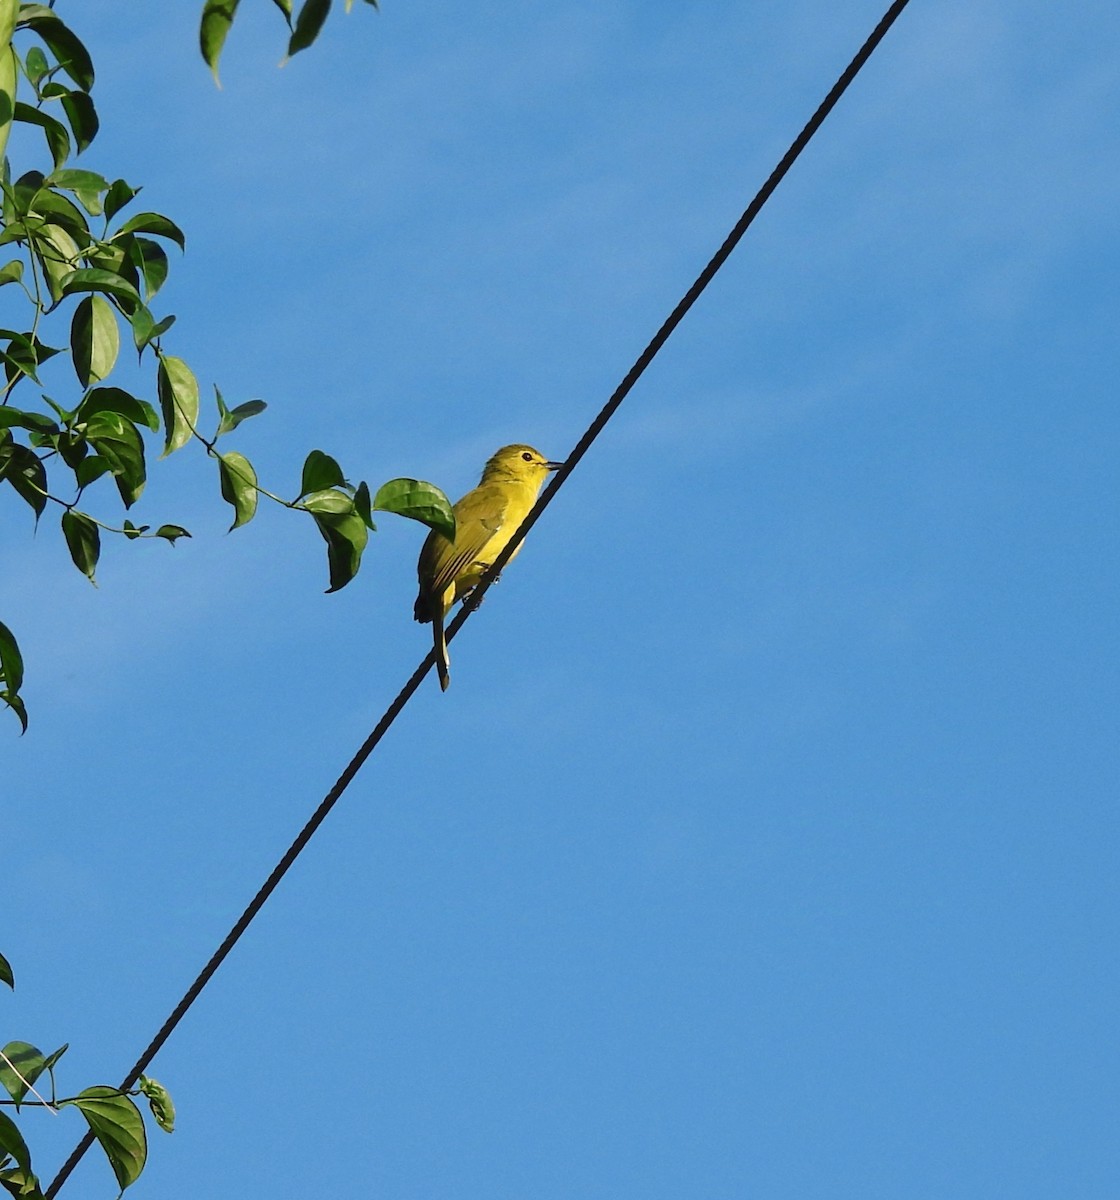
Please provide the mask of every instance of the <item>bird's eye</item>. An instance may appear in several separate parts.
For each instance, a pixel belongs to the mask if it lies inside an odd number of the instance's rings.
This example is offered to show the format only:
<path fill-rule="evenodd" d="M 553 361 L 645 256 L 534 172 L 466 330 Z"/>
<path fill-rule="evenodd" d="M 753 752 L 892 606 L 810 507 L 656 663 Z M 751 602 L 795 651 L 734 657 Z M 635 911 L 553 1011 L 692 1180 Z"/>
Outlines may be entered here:
<path fill-rule="evenodd" d="M 529 452 L 524 452 L 521 456 L 525 462 L 533 462 L 533 455 Z"/>

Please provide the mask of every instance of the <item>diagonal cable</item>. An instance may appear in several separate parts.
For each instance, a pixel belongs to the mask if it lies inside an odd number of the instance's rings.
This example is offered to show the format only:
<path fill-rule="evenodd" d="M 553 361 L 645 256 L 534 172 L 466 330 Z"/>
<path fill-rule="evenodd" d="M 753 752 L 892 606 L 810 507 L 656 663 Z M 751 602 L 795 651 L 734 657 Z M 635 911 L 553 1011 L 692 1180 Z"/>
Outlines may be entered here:
<path fill-rule="evenodd" d="M 894 0 L 736 223 L 720 247 L 656 333 L 569 455 L 518 530 L 479 582 L 445 632 L 450 643 L 522 541 L 681 321 L 726 261 L 768 200 L 910 0 Z M 434 665 L 434 650 L 421 662 L 229 932 L 121 1084 L 122 1091 L 133 1087 L 283 878 Z M 45 1193 L 45 1200 L 52 1200 L 95 1138 L 89 1131 L 67 1159 Z"/>

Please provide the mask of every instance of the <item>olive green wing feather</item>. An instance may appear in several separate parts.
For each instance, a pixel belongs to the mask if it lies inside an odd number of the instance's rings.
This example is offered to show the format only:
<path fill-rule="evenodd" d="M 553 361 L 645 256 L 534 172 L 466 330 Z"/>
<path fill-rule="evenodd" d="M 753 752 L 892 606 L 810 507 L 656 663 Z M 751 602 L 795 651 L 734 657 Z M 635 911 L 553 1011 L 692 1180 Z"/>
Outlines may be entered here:
<path fill-rule="evenodd" d="M 437 534 L 433 540 L 433 560 L 430 565 L 431 573 L 426 589 L 431 596 L 438 596 L 482 556 L 487 545 L 502 528 L 509 508 L 509 501 L 500 487 L 480 486 L 468 493 L 454 507 L 456 519 L 456 536 L 453 543 Z"/>

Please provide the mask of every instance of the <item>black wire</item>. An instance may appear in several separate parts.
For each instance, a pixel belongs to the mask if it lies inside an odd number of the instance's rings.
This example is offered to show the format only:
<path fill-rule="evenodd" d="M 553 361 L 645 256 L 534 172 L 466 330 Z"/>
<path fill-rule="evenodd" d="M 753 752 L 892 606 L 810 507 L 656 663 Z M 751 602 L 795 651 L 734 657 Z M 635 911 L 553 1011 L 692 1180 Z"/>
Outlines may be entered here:
<path fill-rule="evenodd" d="M 452 640 L 521 542 L 680 322 L 723 265 L 774 191 L 910 0 L 895 0 L 767 179 L 714 256 L 670 314 L 574 448 L 517 531 L 489 569 L 446 630 L 447 641 Z M 431 651 L 414 672 L 227 935 L 121 1084 L 122 1091 L 132 1087 L 170 1036 L 383 737 L 434 664 L 436 655 Z M 44 1196 L 52 1200 L 95 1138 L 89 1131 L 60 1169 Z"/>

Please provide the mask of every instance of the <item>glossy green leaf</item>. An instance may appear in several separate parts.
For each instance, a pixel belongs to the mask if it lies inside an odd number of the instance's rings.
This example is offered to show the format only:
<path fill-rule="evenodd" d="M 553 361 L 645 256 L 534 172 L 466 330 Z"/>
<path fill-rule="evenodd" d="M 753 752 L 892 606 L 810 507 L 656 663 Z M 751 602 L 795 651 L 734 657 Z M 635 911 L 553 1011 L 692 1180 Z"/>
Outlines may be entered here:
<path fill-rule="evenodd" d="M 148 1100 L 153 1117 L 162 1130 L 169 1133 L 173 1132 L 175 1120 L 175 1108 L 170 1095 L 166 1088 L 156 1080 L 142 1074 L 139 1080 L 139 1088 L 141 1092 Z"/>
<path fill-rule="evenodd" d="M 294 30 L 289 40 L 288 55 L 290 57 L 311 45 L 316 39 L 330 10 L 332 0 L 304 0 L 297 17 Z"/>
<path fill-rule="evenodd" d="M 42 173 L 32 170 L 25 173 L 4 189 L 4 218 L 6 223 L 16 215 L 22 215 L 27 212 L 32 198 L 43 186 L 44 177 Z"/>
<path fill-rule="evenodd" d="M 4 265 L 0 270 L 0 286 L 14 282 L 19 282 L 22 278 L 24 265 L 21 260 L 15 259 Z"/>
<path fill-rule="evenodd" d="M 77 421 L 81 422 L 100 412 L 111 412 L 118 413 L 137 425 L 143 425 L 155 432 L 159 430 L 160 424 L 159 417 L 152 405 L 145 401 L 137 398 L 119 388 L 105 387 L 92 389 L 79 407 L 75 415 Z"/>
<path fill-rule="evenodd" d="M 47 416 L 41 413 L 19 410 L 9 405 L 0 407 L 0 428 L 22 428 L 43 433 L 58 433 L 58 424 Z"/>
<path fill-rule="evenodd" d="M 16 639 L 8 627 L 0 622 L 0 676 L 7 688 L 14 692 L 18 692 L 22 685 L 24 672 L 23 661 Z M 10 969 L 5 961 L 0 966 L 0 981 L 14 987 Z"/>
<path fill-rule="evenodd" d="M 0 1084 L 16 1103 L 17 1109 L 19 1105 L 34 1086 L 39 1077 L 47 1067 L 47 1058 L 39 1049 L 28 1043 L 19 1041 L 11 1041 L 0 1050 Z"/>
<path fill-rule="evenodd" d="M 95 138 L 99 130 L 99 120 L 91 97 L 83 91 L 72 90 L 65 93 L 61 98 L 61 102 L 71 128 L 78 154 L 83 152 Z"/>
<path fill-rule="evenodd" d="M 169 238 L 177 244 L 181 250 L 185 250 L 185 236 L 176 224 L 168 218 L 158 213 L 145 212 L 136 215 L 124 223 L 114 236 L 114 240 L 130 233 L 148 233 Z"/>
<path fill-rule="evenodd" d="M 90 233 L 86 216 L 66 195 L 44 186 L 38 190 L 32 199 L 29 211 L 40 215 L 52 223 L 64 229 L 74 238 L 78 245 L 84 248 L 89 247 L 93 240 Z"/>
<path fill-rule="evenodd" d="M 132 327 L 134 340 L 138 353 L 142 353 L 146 347 L 157 339 L 173 325 L 176 319 L 174 315 L 169 315 L 157 323 L 149 310 L 145 306 L 141 306 L 131 314 L 130 321 Z"/>
<path fill-rule="evenodd" d="M 31 1164 L 30 1152 L 17 1126 L 5 1113 L 0 1112 L 0 1158 L 6 1155 L 11 1157 L 21 1169 L 30 1175 L 32 1169 Z"/>
<path fill-rule="evenodd" d="M 69 232 L 55 224 L 44 224 L 35 233 L 33 240 L 33 249 L 46 277 L 52 300 L 57 301 L 63 297 L 65 281 L 78 272 L 74 268 L 80 261 L 81 251 Z"/>
<path fill-rule="evenodd" d="M 27 447 L 10 441 L 7 445 L 0 443 L 0 478 L 5 479 L 33 510 L 38 520 L 47 504 L 47 480 L 45 468 L 37 455 Z"/>
<path fill-rule="evenodd" d="M 117 179 L 111 185 L 104 201 L 104 210 L 106 219 L 110 220 L 138 194 L 141 189 L 134 189 L 122 179 Z"/>
<path fill-rule="evenodd" d="M 300 497 L 344 484 L 345 480 L 342 470 L 334 458 L 318 450 L 312 450 L 306 457 L 302 472 Z"/>
<path fill-rule="evenodd" d="M 197 426 L 199 414 L 199 390 L 197 380 L 184 361 L 174 356 L 164 355 L 160 357 L 157 380 L 159 398 L 162 410 L 165 430 L 165 440 L 164 457 L 185 445 Z"/>
<path fill-rule="evenodd" d="M 76 510 L 67 510 L 62 517 L 62 529 L 74 565 L 93 582 L 100 551 L 100 536 L 98 526 L 87 515 Z"/>
<path fill-rule="evenodd" d="M 15 1197 L 19 1200 L 46 1200 L 37 1178 L 34 1174 L 17 1167 L 8 1167 L 0 1170 L 0 1187 L 4 1188 L 10 1196 Z"/>
<path fill-rule="evenodd" d="M 319 532 L 327 543 L 330 586 L 326 591 L 331 592 L 339 590 L 352 580 L 360 566 L 362 554 L 368 542 L 368 528 L 355 508 L 353 498 L 332 488 L 306 495 L 301 504 L 312 514 Z"/>
<path fill-rule="evenodd" d="M 206 0 L 201 18 L 199 39 L 202 56 L 212 71 L 216 85 L 220 86 L 219 71 L 219 61 L 225 41 L 236 14 L 239 0 Z"/>
<path fill-rule="evenodd" d="M 75 308 L 71 325 L 71 350 L 75 370 L 82 386 L 87 388 L 103 379 L 111 373 L 118 357 L 120 341 L 118 324 L 114 309 L 104 297 L 95 293 L 84 298 Z"/>
<path fill-rule="evenodd" d="M 156 411 L 146 400 L 142 400 L 119 388 L 94 388 L 79 406 L 74 418 L 80 422 L 88 419 L 95 413 L 117 413 L 128 418 L 135 425 L 144 425 L 155 433 L 161 425 Z"/>
<path fill-rule="evenodd" d="M 14 48 L 10 44 L 10 37 L 5 37 L 0 40 L 0 163 L 4 162 L 4 155 L 11 129 L 16 102 L 18 75 L 18 57 Z M 0 13 L 6 12 L 11 17 L 11 0 L 6 0 L 0 8 Z M 5 196 L 5 210 L 8 206 L 10 200 Z"/>
<path fill-rule="evenodd" d="M 123 503 L 127 509 L 138 499 L 146 484 L 146 470 L 143 443 L 136 426 L 129 420 L 115 412 L 103 411 L 92 415 L 86 423 L 86 436 L 98 455 L 106 461 L 113 475 Z"/>
<path fill-rule="evenodd" d="M 218 455 L 222 497 L 234 507 L 235 518 L 230 531 L 250 521 L 256 512 L 258 498 L 256 473 L 246 456 L 234 451 Z"/>
<path fill-rule="evenodd" d="M 72 191 L 85 209 L 92 215 L 101 215 L 103 211 L 102 194 L 107 192 L 110 186 L 109 182 L 97 173 L 79 168 L 58 168 L 48 176 L 45 182 L 48 187 Z"/>
<path fill-rule="evenodd" d="M 354 495 L 355 509 L 370 531 L 376 531 L 376 526 L 372 519 L 370 491 L 367 482 L 361 481 Z"/>
<path fill-rule="evenodd" d="M 23 123 L 35 125 L 43 129 L 44 135 L 56 169 L 61 167 L 69 157 L 71 150 L 70 137 L 62 123 L 48 114 L 27 104 L 16 101 L 14 108 L 14 119 Z"/>
<path fill-rule="evenodd" d="M 130 1098 L 109 1087 L 95 1086 L 84 1090 L 77 1098 L 63 1102 L 79 1108 L 110 1162 L 118 1183 L 122 1190 L 134 1183 L 143 1171 L 147 1153 L 146 1133 L 140 1111 Z"/>
<path fill-rule="evenodd" d="M 86 456 L 73 468 L 77 485 L 83 489 L 110 471 L 110 462 L 105 458 L 96 454 Z"/>
<path fill-rule="evenodd" d="M 177 538 L 185 537 L 190 539 L 191 535 L 183 526 L 171 524 L 163 524 L 155 532 L 153 536 L 162 538 L 174 544 Z"/>
<path fill-rule="evenodd" d="M 37 46 L 33 46 L 28 49 L 24 59 L 25 71 L 30 81 L 34 84 L 49 70 L 49 64 L 41 48 Z"/>
<path fill-rule="evenodd" d="M 61 282 L 61 291 L 63 295 L 92 291 L 102 292 L 115 296 L 129 312 L 141 304 L 141 299 L 134 286 L 120 276 L 110 271 L 98 268 L 80 268 L 65 275 Z"/>
<path fill-rule="evenodd" d="M 284 16 L 290 28 L 291 27 L 292 7 L 293 9 L 292 0 L 273 0 L 273 2 L 280 10 Z"/>
<path fill-rule="evenodd" d="M 374 510 L 391 512 L 417 521 L 439 532 L 453 542 L 455 535 L 455 520 L 452 506 L 448 498 L 440 489 L 425 481 L 408 478 L 398 478 L 381 485 L 373 499 L 372 506 Z"/>
<path fill-rule="evenodd" d="M 11 966 L 4 956 L 0 953 L 0 983 L 6 984 L 9 988 L 14 989 L 14 975 Z M 3 633 L 7 632 L 6 627 L 0 624 L 0 639 L 2 639 Z M 0 641 L 0 652 L 2 652 L 2 641 Z"/>
<path fill-rule="evenodd" d="M 28 726 L 28 717 L 25 704 L 19 695 L 9 690 L 0 690 L 0 701 L 13 711 L 21 723 L 22 732 L 26 733 Z"/>
<path fill-rule="evenodd" d="M 58 17 L 51 9 L 39 4 L 22 4 L 16 28 L 30 28 L 39 36 L 52 52 L 59 64 L 69 77 L 84 91 L 89 91 L 94 82 L 94 70 L 90 57 L 83 44 Z"/>
<path fill-rule="evenodd" d="M 0 357 L 5 365 L 5 377 L 9 382 L 20 375 L 24 375 L 39 384 L 39 380 L 37 375 L 38 359 L 34 342 L 27 335 L 6 330 L 1 333 L 11 338 L 0 351 Z"/>
<path fill-rule="evenodd" d="M 265 411 L 267 405 L 263 400 L 255 399 L 242 403 L 231 410 L 226 405 L 219 389 L 215 386 L 216 403 L 219 411 L 219 425 L 215 437 L 220 437 L 233 430 L 244 421 Z"/>
<path fill-rule="evenodd" d="M 168 255 L 161 245 L 151 239 L 137 236 L 131 240 L 129 248 L 129 257 L 136 267 L 145 284 L 145 300 L 149 302 L 162 286 L 166 279 L 169 269 Z"/>

